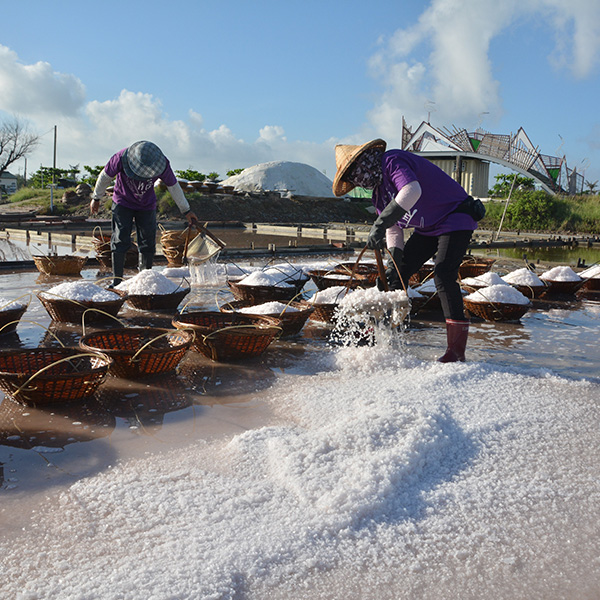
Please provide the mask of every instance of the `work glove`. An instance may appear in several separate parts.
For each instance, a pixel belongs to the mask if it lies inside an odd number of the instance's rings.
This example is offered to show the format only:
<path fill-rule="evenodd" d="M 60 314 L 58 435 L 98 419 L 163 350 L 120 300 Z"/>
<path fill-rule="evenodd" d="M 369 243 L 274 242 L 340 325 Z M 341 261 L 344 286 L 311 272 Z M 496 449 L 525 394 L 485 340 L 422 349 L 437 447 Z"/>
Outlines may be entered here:
<path fill-rule="evenodd" d="M 374 222 L 367 238 L 367 247 L 371 249 L 381 249 L 385 247 L 386 230 L 400 220 L 406 212 L 395 200 L 392 200 L 385 208 Z"/>
<path fill-rule="evenodd" d="M 397 247 L 393 247 L 389 249 L 392 260 L 389 261 L 385 273 L 389 291 L 403 290 L 403 286 L 400 274 L 403 263 L 403 250 Z M 376 284 L 379 291 L 384 291 L 384 287 L 378 276 Z"/>

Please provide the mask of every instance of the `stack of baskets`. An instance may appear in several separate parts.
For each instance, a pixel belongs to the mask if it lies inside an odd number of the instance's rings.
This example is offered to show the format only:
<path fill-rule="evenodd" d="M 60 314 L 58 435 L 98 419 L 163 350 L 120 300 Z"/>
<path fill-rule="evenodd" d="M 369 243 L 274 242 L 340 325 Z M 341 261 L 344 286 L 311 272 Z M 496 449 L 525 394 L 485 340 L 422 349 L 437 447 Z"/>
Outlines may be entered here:
<path fill-rule="evenodd" d="M 93 234 L 93 243 L 95 250 L 97 259 L 102 269 L 108 271 L 112 270 L 111 250 L 110 245 L 111 236 L 95 230 Z M 125 268 L 135 268 L 138 264 L 138 247 L 136 243 L 132 241 L 130 248 L 126 251 L 125 264 Z"/>
<path fill-rule="evenodd" d="M 169 267 L 183 267 L 186 256 L 186 250 L 189 242 L 197 236 L 199 232 L 192 233 L 190 226 L 183 230 L 166 230 L 160 225 L 161 231 L 160 242 L 163 254 L 166 258 Z"/>
<path fill-rule="evenodd" d="M 54 255 L 52 256 L 33 256 L 34 263 L 40 273 L 51 276 L 73 276 L 80 275 L 82 269 L 87 261 L 87 257 L 83 256 L 67 255 L 60 256 Z"/>

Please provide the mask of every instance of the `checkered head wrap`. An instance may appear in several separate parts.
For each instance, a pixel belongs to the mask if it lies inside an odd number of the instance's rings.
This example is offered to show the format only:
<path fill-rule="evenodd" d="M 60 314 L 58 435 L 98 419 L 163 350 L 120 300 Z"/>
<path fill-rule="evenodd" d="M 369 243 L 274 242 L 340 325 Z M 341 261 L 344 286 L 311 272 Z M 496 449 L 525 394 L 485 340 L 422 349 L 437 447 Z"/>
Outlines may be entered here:
<path fill-rule="evenodd" d="M 357 186 L 367 189 L 373 189 L 381 183 L 383 175 L 382 170 L 382 162 L 383 149 L 377 147 L 373 147 L 363 152 L 358 158 L 345 177 L 346 180 Z"/>
<path fill-rule="evenodd" d="M 128 177 L 138 180 L 143 180 L 157 178 L 163 173 L 167 165 L 167 159 L 157 145 L 148 141 L 140 141 L 131 145 L 124 153 L 122 157 L 123 168 Z"/>

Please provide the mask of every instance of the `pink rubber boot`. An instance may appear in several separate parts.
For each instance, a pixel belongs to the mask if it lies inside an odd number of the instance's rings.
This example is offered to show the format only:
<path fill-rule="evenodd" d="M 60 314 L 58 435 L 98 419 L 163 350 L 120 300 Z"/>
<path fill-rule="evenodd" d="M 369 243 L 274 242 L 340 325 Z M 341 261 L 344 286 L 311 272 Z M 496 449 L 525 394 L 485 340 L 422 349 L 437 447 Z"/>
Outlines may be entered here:
<path fill-rule="evenodd" d="M 450 362 L 465 361 L 465 352 L 469 329 L 469 321 L 461 321 L 446 319 L 447 339 L 447 343 L 448 347 L 444 355 L 437 360 L 440 362 Z"/>

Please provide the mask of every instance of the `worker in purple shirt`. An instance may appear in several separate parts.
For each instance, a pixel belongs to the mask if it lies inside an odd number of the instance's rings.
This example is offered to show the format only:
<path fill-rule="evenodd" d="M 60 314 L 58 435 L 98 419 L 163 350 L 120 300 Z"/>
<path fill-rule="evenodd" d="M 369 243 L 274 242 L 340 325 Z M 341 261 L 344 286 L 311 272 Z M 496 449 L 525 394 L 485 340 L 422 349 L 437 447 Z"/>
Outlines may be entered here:
<path fill-rule="evenodd" d="M 113 155 L 100 173 L 95 186 L 90 205 L 90 213 L 95 215 L 108 186 L 116 179 L 112 199 L 112 222 L 111 253 L 113 272 L 113 286 L 118 285 L 123 279 L 126 252 L 130 246 L 133 225 L 135 222 L 139 252 L 139 270 L 152 268 L 155 253 L 157 225 L 156 216 L 157 199 L 154 189 L 155 182 L 159 179 L 163 181 L 176 204 L 191 226 L 197 220 L 170 165 L 169 161 L 157 145 L 148 141 L 139 141 Z"/>
<path fill-rule="evenodd" d="M 461 287 L 458 282 L 458 272 L 481 214 L 482 204 L 470 197 L 460 185 L 432 162 L 418 155 L 401 150 L 386 150 L 386 142 L 380 138 L 359 146 L 349 145 L 336 145 L 336 160 L 337 170 L 332 189 L 336 196 L 342 196 L 357 186 L 373 191 L 372 202 L 378 214 L 369 234 L 366 246 L 373 249 L 382 249 L 387 245 L 392 261 L 385 272 L 390 290 L 402 289 L 426 261 L 434 257 L 434 280 L 446 321 L 447 339 L 447 351 L 438 360 L 442 362 L 464 361 L 470 321 L 465 318 Z M 413 231 L 405 246 L 403 231 L 411 227 Z"/>

